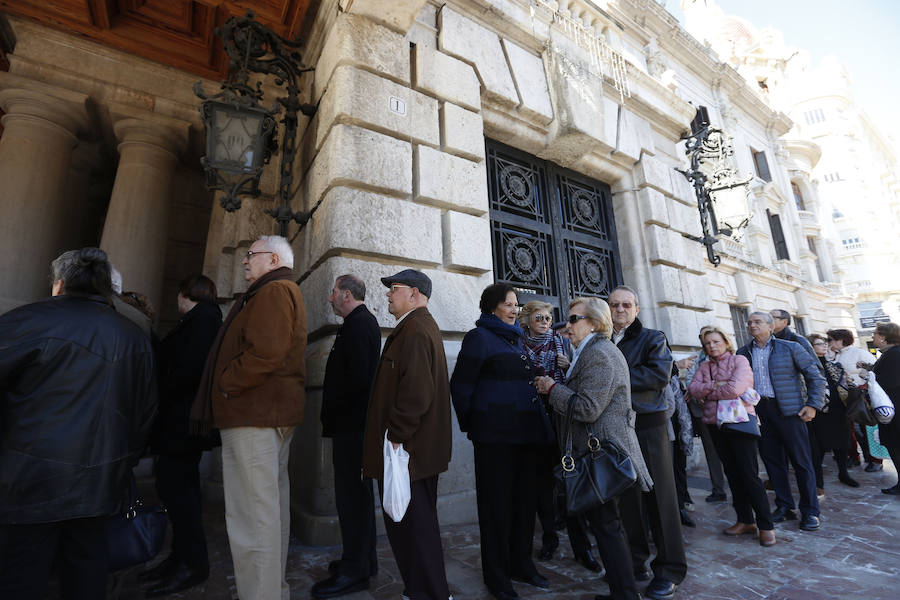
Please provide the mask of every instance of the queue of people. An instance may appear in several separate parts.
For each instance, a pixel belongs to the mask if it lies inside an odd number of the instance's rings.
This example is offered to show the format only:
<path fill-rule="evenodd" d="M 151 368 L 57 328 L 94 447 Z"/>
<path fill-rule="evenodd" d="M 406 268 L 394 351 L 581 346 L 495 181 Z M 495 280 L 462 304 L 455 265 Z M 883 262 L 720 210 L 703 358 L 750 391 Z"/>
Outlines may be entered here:
<path fill-rule="evenodd" d="M 801 531 L 819 530 L 823 455 L 832 450 L 843 485 L 860 486 L 848 473 L 855 446 L 845 404 L 865 386 L 870 371 L 895 405 L 900 399 L 900 326 L 881 322 L 874 335 L 880 358 L 854 347 L 852 333 L 839 328 L 805 339 L 792 331 L 787 311 L 753 312 L 747 322 L 752 341 L 738 349 L 724 330 L 710 325 L 700 331 L 701 353 L 675 362 L 664 333 L 642 325 L 638 292 L 624 285 L 613 289 L 607 300 L 575 297 L 562 324 L 552 325 L 555 306 L 537 300 L 521 306 L 518 291 L 503 282 L 488 286 L 480 296 L 480 318 L 465 336 L 451 377 L 440 331 L 428 308 L 433 283 L 424 273 L 409 268 L 381 279 L 395 326 L 381 348 L 381 328 L 366 304 L 366 285 L 351 273 L 337 277 L 327 301 L 341 321 L 326 365 L 320 417 L 323 437 L 330 438 L 342 552 L 311 590 L 313 598 L 333 598 L 366 589 L 376 573 L 374 486 L 384 495 L 385 451 L 403 449 L 409 454 L 409 505 L 399 521 L 383 512 L 384 527 L 409 600 L 450 599 L 437 511 L 438 478 L 449 467 L 452 439 L 451 409 L 472 444 L 483 581 L 497 600 L 518 599 L 517 583 L 552 589 L 533 559 L 552 560 L 564 523 L 576 561 L 593 572 L 605 569 L 610 591 L 595 598 L 671 600 L 688 573 L 682 525 L 689 525 L 683 455 L 674 434 L 701 436 L 713 486 L 707 502 L 726 500 L 726 480 L 737 520 L 722 532 L 729 536 L 754 535 L 763 548 L 776 545 L 775 524 L 798 518 Z M 173 533 L 169 555 L 139 576 L 147 597 L 165 596 L 200 584 L 210 576 L 198 466 L 203 452 L 221 443 L 227 531 L 238 596 L 244 600 L 288 600 L 291 591 L 285 577 L 290 523 L 289 448 L 305 407 L 306 308 L 293 271 L 293 251 L 285 238 L 267 235 L 253 242 L 241 263 L 249 286 L 223 319 L 214 282 L 197 273 L 180 284 L 176 300 L 181 319 L 161 341 L 150 328 L 152 306 L 137 293 L 122 294 L 121 278 L 100 249 L 65 252 L 52 263 L 52 297 L 0 315 L 0 399 L 4 410 L 0 455 L 0 597 L 42 598 L 54 564 L 65 598 L 104 598 L 107 568 L 106 518 L 124 508 L 134 465 L 147 450 L 155 456 L 156 490 L 167 509 Z M 630 464 L 631 486 L 574 509 L 553 471 L 571 471 L 576 456 L 594 455 L 602 443 L 610 443 Z M 879 426 L 880 440 L 896 464 L 900 457 L 900 420 Z M 771 508 L 756 457 L 761 458 L 776 499 Z M 801 497 L 795 506 L 788 479 L 790 461 Z M 539 552 L 533 549 L 536 516 L 543 530 Z M 900 496 L 900 482 L 882 492 Z M 866 456 L 868 470 L 877 470 L 875 457 Z M 861 443 L 867 431 L 854 430 Z"/>

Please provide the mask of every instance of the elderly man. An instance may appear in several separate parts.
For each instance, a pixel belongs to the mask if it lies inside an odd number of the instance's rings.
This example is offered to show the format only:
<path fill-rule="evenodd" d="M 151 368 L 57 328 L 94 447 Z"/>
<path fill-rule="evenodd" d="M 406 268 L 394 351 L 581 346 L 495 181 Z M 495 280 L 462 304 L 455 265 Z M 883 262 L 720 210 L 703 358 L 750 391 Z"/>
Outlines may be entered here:
<path fill-rule="evenodd" d="M 810 342 L 803 336 L 799 335 L 790 328 L 791 318 L 790 313 L 782 309 L 774 309 L 768 313 L 772 316 L 774 325 L 774 336 L 779 339 L 798 343 L 812 356 L 817 365 L 820 364 Z"/>
<path fill-rule="evenodd" d="M 315 584 L 312 588 L 314 598 L 330 598 L 369 588 L 369 577 L 377 571 L 375 544 L 376 537 L 372 480 L 360 477 L 362 467 L 363 439 L 369 397 L 381 346 L 381 332 L 377 320 L 364 304 L 366 287 L 358 277 L 349 274 L 337 277 L 328 300 L 334 313 L 343 319 L 343 325 L 339 328 L 326 364 L 321 412 L 322 436 L 332 438 L 332 462 L 334 473 L 334 490 L 343 547 L 341 559 L 329 565 L 330 577 Z"/>
<path fill-rule="evenodd" d="M 663 393 L 671 378 L 673 361 L 665 336 L 661 331 L 645 328 L 637 318 L 640 308 L 637 293 L 628 286 L 619 286 L 611 292 L 608 301 L 612 314 L 614 330 L 611 338 L 626 358 L 630 371 L 632 406 L 637 414 L 635 428 L 644 458 L 654 485 L 650 492 L 642 493 L 636 486 L 622 497 L 620 507 L 624 525 L 629 538 L 636 579 L 645 580 L 650 578 L 644 567 L 650 555 L 650 547 L 644 523 L 649 522 L 657 553 L 651 564 L 653 575 L 644 595 L 655 600 L 667 600 L 673 597 L 678 585 L 683 581 L 687 570 L 686 558 L 682 535 L 681 520 L 673 468 L 672 450 L 668 435 L 667 403 Z"/>
<path fill-rule="evenodd" d="M 433 289 L 430 279 L 419 271 L 407 269 L 380 280 L 388 289 L 388 310 L 397 320 L 397 325 L 386 340 L 377 370 L 366 423 L 363 466 L 364 476 L 379 480 L 379 489 L 383 487 L 383 448 L 385 437 L 397 448 L 402 445 L 409 454 L 409 472 L 411 484 L 411 499 L 405 516 L 397 523 L 384 514 L 385 528 L 405 586 L 405 595 L 414 600 L 447 600 L 449 593 L 446 577 L 436 508 L 438 475 L 447 470 L 451 455 L 450 391 L 447 365 L 439 328 L 426 307 Z"/>
<path fill-rule="evenodd" d="M 53 564 L 65 598 L 105 598 L 107 569 L 106 519 L 126 501 L 131 470 L 144 448 L 156 410 L 154 367 L 150 341 L 139 328 L 111 308 L 110 267 L 104 252 L 94 247 L 65 253 L 52 262 L 52 298 L 19 307 L 0 317 L 0 538 L 0 598 L 45 598 Z"/>
<path fill-rule="evenodd" d="M 776 509 L 773 513 L 773 521 L 778 522 L 796 518 L 787 472 L 786 454 L 793 465 L 801 498 L 799 506 L 802 516 L 799 528 L 812 532 L 819 528 L 819 508 L 809 438 L 805 423 L 813 419 L 817 411 L 823 407 L 826 381 L 819 368 L 819 363 L 797 343 L 779 339 L 774 336 L 774 318 L 767 312 L 754 312 L 748 318 L 748 330 L 753 339 L 737 351 L 751 362 L 754 376 L 754 387 L 762 398 L 756 408 L 761 427 L 759 451 L 776 494 Z M 805 398 L 802 382 L 806 385 Z"/>
<path fill-rule="evenodd" d="M 290 520 L 290 490 L 287 470 L 290 444 L 295 427 L 302 422 L 305 399 L 305 353 L 307 334 L 305 305 L 293 273 L 293 252 L 286 239 L 278 236 L 263 236 L 253 243 L 242 262 L 249 288 L 233 305 L 211 349 L 191 417 L 204 429 L 211 421 L 221 430 L 224 495 L 226 507 L 226 522 L 238 594 L 242 600 L 289 600 L 290 591 L 285 579 Z"/>

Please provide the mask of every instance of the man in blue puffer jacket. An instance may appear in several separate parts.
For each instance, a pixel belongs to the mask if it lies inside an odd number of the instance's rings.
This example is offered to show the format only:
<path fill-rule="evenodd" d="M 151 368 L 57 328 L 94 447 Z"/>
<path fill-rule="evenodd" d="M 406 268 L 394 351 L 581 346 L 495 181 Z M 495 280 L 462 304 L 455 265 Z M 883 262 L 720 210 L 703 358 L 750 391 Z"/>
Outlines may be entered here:
<path fill-rule="evenodd" d="M 773 513 L 773 521 L 778 522 L 797 518 L 793 511 L 794 502 L 789 485 L 785 452 L 793 465 L 801 498 L 799 504 L 802 517 L 799 528 L 812 532 L 819 528 L 819 508 L 809 441 L 806 425 L 824 405 L 826 383 L 818 365 L 804 348 L 795 342 L 778 339 L 773 335 L 774 321 L 770 313 L 754 312 L 748 318 L 748 328 L 753 340 L 737 351 L 751 362 L 754 376 L 754 387 L 762 398 L 756 408 L 760 421 L 761 435 L 759 451 L 776 493 L 776 509 Z M 802 390 L 805 381 L 806 393 Z"/>

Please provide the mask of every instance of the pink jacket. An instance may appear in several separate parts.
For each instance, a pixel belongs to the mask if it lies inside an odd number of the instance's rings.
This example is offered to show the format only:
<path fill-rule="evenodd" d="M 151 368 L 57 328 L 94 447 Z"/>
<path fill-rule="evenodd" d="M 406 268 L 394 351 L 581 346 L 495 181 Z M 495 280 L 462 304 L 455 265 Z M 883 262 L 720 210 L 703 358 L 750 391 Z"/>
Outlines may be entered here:
<path fill-rule="evenodd" d="M 702 422 L 706 424 L 716 424 L 717 401 L 737 398 L 753 385 L 753 372 L 748 360 L 743 356 L 726 353 L 715 360 L 711 358 L 701 364 L 691 382 L 689 389 L 691 395 L 698 400 L 704 400 Z M 756 415 L 754 407 L 745 403 L 748 414 Z M 716 387 L 716 382 L 724 382 L 723 386 Z"/>

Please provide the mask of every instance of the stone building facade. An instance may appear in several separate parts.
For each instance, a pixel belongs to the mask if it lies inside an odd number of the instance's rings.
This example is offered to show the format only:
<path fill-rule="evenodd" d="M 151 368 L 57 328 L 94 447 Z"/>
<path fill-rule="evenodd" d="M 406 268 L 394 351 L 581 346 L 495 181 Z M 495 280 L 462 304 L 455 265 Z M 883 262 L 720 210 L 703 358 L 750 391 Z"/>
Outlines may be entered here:
<path fill-rule="evenodd" d="M 451 370 L 464 333 L 474 325 L 480 291 L 495 280 L 510 281 L 528 298 L 546 298 L 565 311 L 568 300 L 582 294 L 602 296 L 621 282 L 639 290 L 644 324 L 664 330 L 677 354 L 695 351 L 699 327 L 714 322 L 742 337 L 747 309 L 787 308 L 810 331 L 851 319 L 827 249 L 807 246 L 819 233 L 817 198 L 810 177 L 820 154 L 815 144 L 785 138 L 792 125 L 737 73 L 689 35 L 661 5 L 651 0 L 447 0 L 322 0 L 306 15 L 304 61 L 316 69 L 304 79 L 304 100 L 318 106 L 315 116 L 302 123 L 293 210 L 315 210 L 311 222 L 288 232 L 296 253 L 295 272 L 307 303 L 309 326 L 307 418 L 292 447 L 292 502 L 294 530 L 306 543 L 331 543 L 337 536 L 328 442 L 321 439 L 318 418 L 323 370 L 338 321 L 325 302 L 336 275 L 359 274 L 370 290 L 367 302 L 387 335 L 393 325 L 378 278 L 406 267 L 421 269 L 435 282 L 431 309 L 442 331 Z M 18 14 L 6 16 L 16 43 L 8 49 L 9 71 L 0 73 L 0 107 L 5 113 L 0 141 L 0 310 L 45 295 L 48 260 L 64 248 L 99 242 L 123 273 L 126 288 L 145 292 L 162 310 L 162 326 L 174 318 L 175 283 L 189 272 L 201 270 L 216 281 L 223 303 L 245 290 L 240 260 L 254 238 L 275 228 L 262 209 L 272 206 L 278 168 L 273 163 L 262 178 L 263 195 L 229 214 L 204 187 L 199 163 L 204 133 L 191 87 L 200 71 L 162 64 L 37 23 Z M 753 218 L 743 240 L 720 239 L 721 266 L 707 263 L 693 189 L 675 168 L 685 166 L 681 138 L 699 106 L 707 106 L 714 122 L 733 136 L 738 171 L 750 175 Z M 471 445 L 457 431 L 450 472 L 441 478 L 439 506 L 445 523 L 475 520 Z M 809 192 L 808 209 L 798 212 L 792 192 L 794 182 Z M 761 152 L 768 170 L 759 170 Z"/>

